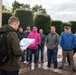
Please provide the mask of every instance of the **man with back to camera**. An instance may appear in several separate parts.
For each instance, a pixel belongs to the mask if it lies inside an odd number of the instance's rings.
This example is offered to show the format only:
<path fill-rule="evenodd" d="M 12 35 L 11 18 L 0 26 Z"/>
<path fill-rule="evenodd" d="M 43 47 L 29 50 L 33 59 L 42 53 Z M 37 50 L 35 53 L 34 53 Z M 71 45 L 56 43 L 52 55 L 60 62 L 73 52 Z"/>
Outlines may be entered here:
<path fill-rule="evenodd" d="M 11 16 L 13 17 L 10 17 L 8 21 L 8 25 L 6 25 L 1 28 L 0 27 L 0 32 L 9 32 L 7 35 L 7 40 L 8 50 L 10 53 L 10 58 L 7 63 L 6 63 L 2 65 L 0 65 L 0 69 L 1 73 L 0 75 L 18 75 L 20 67 L 20 57 L 22 54 L 22 52 L 20 48 L 18 35 L 17 34 L 16 32 L 20 23 L 19 19 L 17 17 Z"/>

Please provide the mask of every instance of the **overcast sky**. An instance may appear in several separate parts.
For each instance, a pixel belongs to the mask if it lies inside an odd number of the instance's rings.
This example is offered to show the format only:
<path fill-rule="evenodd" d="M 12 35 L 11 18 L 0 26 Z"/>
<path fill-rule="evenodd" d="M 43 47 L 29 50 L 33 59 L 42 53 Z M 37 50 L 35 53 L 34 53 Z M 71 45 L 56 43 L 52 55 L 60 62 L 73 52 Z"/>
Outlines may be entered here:
<path fill-rule="evenodd" d="M 70 21 L 76 21 L 76 0 L 17 0 L 18 2 L 26 4 L 30 4 L 31 6 L 32 7 L 37 4 L 44 6 L 42 7 L 45 8 L 47 12 L 51 17 L 53 20 L 60 20 L 65 22 Z M 7 7 L 11 7 L 9 8 L 13 7 L 11 6 L 14 1 L 15 0 L 3 0 L 3 4 Z"/>

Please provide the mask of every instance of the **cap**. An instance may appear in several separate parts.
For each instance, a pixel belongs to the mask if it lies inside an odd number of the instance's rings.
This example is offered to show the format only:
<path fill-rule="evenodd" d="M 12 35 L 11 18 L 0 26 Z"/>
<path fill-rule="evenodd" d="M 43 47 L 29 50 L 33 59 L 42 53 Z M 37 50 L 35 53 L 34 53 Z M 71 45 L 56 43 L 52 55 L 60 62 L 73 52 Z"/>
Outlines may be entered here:
<path fill-rule="evenodd" d="M 70 29 L 71 27 L 70 26 L 66 26 L 66 29 Z"/>

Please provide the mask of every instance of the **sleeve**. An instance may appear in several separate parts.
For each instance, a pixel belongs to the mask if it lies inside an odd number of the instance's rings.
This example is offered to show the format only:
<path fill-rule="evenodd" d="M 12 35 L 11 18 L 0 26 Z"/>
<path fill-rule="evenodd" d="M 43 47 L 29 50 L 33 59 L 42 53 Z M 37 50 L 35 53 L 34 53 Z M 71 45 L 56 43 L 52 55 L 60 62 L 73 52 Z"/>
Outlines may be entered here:
<path fill-rule="evenodd" d="M 60 40 L 60 46 L 63 47 L 63 34 Z"/>
<path fill-rule="evenodd" d="M 47 37 L 45 39 L 46 47 L 48 43 L 48 34 Z"/>
<path fill-rule="evenodd" d="M 54 47 L 56 48 L 59 44 L 59 35 L 57 33 L 56 39 L 56 43 Z"/>
<path fill-rule="evenodd" d="M 16 32 L 13 32 L 11 35 L 11 47 L 13 51 L 13 54 L 16 56 L 21 56 L 22 54 L 22 52 L 20 48 L 18 34 L 17 36 Z"/>
<path fill-rule="evenodd" d="M 38 45 L 42 42 L 41 41 L 40 33 L 38 39 L 37 43 Z"/>
<path fill-rule="evenodd" d="M 42 45 L 43 43 L 44 45 L 45 41 L 46 36 L 45 35 L 43 36 Z"/>
<path fill-rule="evenodd" d="M 73 38 L 73 42 L 72 47 L 74 49 L 76 46 L 76 36 L 74 34 Z"/>

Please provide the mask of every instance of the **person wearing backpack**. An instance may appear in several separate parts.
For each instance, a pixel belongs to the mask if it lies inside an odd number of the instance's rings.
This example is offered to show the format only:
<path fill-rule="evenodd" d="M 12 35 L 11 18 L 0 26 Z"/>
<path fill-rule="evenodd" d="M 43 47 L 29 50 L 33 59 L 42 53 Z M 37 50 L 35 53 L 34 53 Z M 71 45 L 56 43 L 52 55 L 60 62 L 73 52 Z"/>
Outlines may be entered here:
<path fill-rule="evenodd" d="M 5 61 L 6 59 L 3 60 L 2 63 L 0 61 L 0 75 L 18 75 L 20 67 L 20 57 L 22 54 L 22 50 L 20 49 L 19 40 L 18 36 L 16 32 L 20 23 L 19 19 L 17 17 L 13 16 L 11 16 L 8 21 L 8 25 L 6 25 L 1 28 L 0 29 L 0 33 L 1 34 L 0 36 L 0 38 L 5 35 L 3 35 L 4 34 L 7 33 L 7 40 L 6 37 L 4 38 L 8 41 L 4 41 L 7 42 L 6 45 L 7 47 L 6 48 L 5 51 L 7 50 L 8 51 L 6 55 L 8 54 L 10 55 L 8 55 L 9 57 L 10 58 L 5 57 L 7 58 L 7 62 Z M 0 50 L 4 49 L 2 48 L 1 48 L 1 47 L 5 47 L 0 45 Z M 2 57 L 4 53 L 3 53 L 1 57 L 0 58 Z M 1 39 L 0 41 L 1 42 Z"/>

